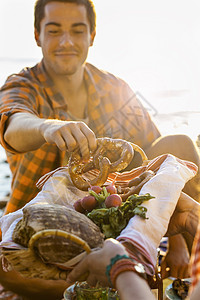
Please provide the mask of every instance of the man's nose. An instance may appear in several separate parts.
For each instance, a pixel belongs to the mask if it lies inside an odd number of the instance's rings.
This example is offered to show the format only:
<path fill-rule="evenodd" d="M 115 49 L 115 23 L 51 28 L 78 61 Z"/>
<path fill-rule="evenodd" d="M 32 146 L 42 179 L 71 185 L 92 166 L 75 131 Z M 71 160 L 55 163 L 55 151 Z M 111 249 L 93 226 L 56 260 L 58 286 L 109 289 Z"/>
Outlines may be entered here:
<path fill-rule="evenodd" d="M 68 33 L 63 33 L 60 39 L 60 45 L 62 45 L 62 46 L 67 44 L 72 45 L 73 45 L 73 41 L 72 36 Z"/>

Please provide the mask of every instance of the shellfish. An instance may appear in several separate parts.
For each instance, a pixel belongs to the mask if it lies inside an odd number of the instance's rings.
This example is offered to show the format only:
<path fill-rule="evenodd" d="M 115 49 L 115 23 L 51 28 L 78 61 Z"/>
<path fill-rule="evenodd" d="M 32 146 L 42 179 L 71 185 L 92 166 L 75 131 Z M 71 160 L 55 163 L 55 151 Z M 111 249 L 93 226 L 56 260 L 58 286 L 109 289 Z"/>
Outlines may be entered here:
<path fill-rule="evenodd" d="M 31 247 L 38 256 L 46 263 L 64 263 L 78 255 L 85 250 L 92 248 L 101 247 L 104 241 L 104 237 L 98 226 L 93 223 L 90 219 L 74 210 L 65 206 L 57 205 L 51 205 L 47 203 L 37 203 L 28 206 L 23 209 L 23 217 L 17 224 L 13 232 L 13 241 L 25 247 Z"/>

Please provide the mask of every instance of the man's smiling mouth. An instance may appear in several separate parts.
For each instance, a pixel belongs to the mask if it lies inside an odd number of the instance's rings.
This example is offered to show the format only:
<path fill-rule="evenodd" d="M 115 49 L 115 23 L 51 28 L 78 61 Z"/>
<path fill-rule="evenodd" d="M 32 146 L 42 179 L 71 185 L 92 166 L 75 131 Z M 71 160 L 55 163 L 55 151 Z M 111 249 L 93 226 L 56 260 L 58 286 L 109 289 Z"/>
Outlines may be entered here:
<path fill-rule="evenodd" d="M 54 53 L 56 54 L 54 55 L 59 56 L 76 56 L 79 54 L 75 51 L 58 51 Z"/>

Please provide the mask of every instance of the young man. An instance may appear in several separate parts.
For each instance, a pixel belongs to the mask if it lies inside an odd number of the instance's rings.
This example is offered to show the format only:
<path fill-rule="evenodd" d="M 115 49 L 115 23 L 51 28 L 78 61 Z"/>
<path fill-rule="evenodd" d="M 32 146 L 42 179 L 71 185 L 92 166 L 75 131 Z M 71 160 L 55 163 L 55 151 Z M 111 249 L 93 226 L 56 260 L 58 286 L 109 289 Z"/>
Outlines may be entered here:
<path fill-rule="evenodd" d="M 19 74 L 9 77 L 1 91 L 1 142 L 7 151 L 8 159 L 13 175 L 12 193 L 6 212 L 10 212 L 22 206 L 34 197 L 38 191 L 35 185 L 36 181 L 44 174 L 63 164 L 66 151 L 71 152 L 78 146 L 83 156 L 87 156 L 90 150 L 96 149 L 96 137 L 109 136 L 115 138 L 123 138 L 138 144 L 145 150 L 161 135 L 147 113 L 136 98 L 133 92 L 126 83 L 112 75 L 101 71 L 89 64 L 85 63 L 89 48 L 93 43 L 95 35 L 95 12 L 91 1 L 59 1 L 41 0 L 36 2 L 35 13 L 35 38 L 38 46 L 43 50 L 43 60 L 33 68 L 26 68 Z"/>
<path fill-rule="evenodd" d="M 150 159 L 163 153 L 171 153 L 183 159 L 192 161 L 199 165 L 199 155 L 192 141 L 187 136 L 173 136 L 161 137 L 159 131 L 151 119 L 148 113 L 137 99 L 134 93 L 124 81 L 106 72 L 100 70 L 86 62 L 89 47 L 92 46 L 95 36 L 95 12 L 92 2 L 88 0 L 37 0 L 35 8 L 35 38 L 38 46 L 42 49 L 43 57 L 42 61 L 32 68 L 25 68 L 20 73 L 9 77 L 1 90 L 0 110 L 1 114 L 0 141 L 6 151 L 8 160 L 13 176 L 11 196 L 5 212 L 9 213 L 23 206 L 33 198 L 38 192 L 35 184 L 42 175 L 66 163 L 68 154 L 78 147 L 83 157 L 87 157 L 90 151 L 95 150 L 97 144 L 96 137 L 108 136 L 114 138 L 122 138 L 133 142 L 143 148 Z M 187 186 L 186 192 L 191 191 L 190 195 L 196 197 L 197 189 L 192 180 Z M 132 166 L 137 166 L 137 155 L 133 162 Z"/>

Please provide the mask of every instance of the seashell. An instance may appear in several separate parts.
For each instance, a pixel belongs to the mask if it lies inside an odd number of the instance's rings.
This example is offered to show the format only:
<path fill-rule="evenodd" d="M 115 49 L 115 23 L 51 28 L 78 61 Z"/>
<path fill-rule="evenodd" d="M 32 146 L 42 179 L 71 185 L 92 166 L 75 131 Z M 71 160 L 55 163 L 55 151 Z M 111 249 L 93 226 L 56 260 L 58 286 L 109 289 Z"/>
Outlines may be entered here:
<path fill-rule="evenodd" d="M 88 217 L 70 208 L 59 205 L 51 205 L 47 203 L 38 203 L 27 206 L 23 210 L 23 217 L 17 224 L 13 232 L 13 241 L 27 248 L 31 246 L 35 253 L 39 255 L 42 260 L 46 263 L 63 263 L 73 258 L 89 248 L 101 247 L 104 240 L 104 236 L 97 225 L 92 222 Z"/>

